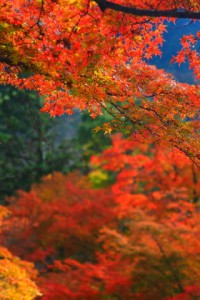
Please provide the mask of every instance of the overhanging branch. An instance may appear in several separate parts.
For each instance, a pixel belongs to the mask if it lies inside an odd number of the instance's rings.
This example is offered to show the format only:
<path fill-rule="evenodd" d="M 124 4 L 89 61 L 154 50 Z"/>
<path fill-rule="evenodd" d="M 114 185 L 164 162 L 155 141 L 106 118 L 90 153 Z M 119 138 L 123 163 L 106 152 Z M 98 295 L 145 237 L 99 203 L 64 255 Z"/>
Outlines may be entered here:
<path fill-rule="evenodd" d="M 107 9 L 125 13 L 125 14 L 129 14 L 137 16 L 158 17 L 167 17 L 181 19 L 195 19 L 200 20 L 200 12 L 195 12 L 191 11 L 174 9 L 172 10 L 154 10 L 138 9 L 134 7 L 125 6 L 123 5 L 114 3 L 110 1 L 100 0 L 94 0 L 99 6 L 102 11 L 104 11 Z"/>

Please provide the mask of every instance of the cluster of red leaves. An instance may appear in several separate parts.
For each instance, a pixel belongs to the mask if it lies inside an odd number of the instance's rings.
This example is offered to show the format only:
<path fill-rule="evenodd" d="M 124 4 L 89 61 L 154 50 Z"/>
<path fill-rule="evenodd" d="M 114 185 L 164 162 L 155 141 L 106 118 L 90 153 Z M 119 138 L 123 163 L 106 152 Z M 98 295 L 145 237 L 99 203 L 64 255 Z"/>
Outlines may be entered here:
<path fill-rule="evenodd" d="M 189 159 L 181 152 L 175 148 L 171 150 L 160 147 L 154 147 L 151 145 L 141 144 L 135 141 L 121 139 L 121 135 L 116 135 L 113 139 L 113 147 L 105 151 L 99 157 L 95 157 L 92 159 L 93 163 L 101 163 L 106 170 L 114 171 L 118 173 L 116 183 L 113 187 L 113 191 L 117 201 L 125 206 L 124 195 L 128 195 L 127 204 L 133 201 L 141 207 L 142 202 L 145 208 L 147 204 L 158 206 L 168 202 L 184 201 L 197 202 L 200 197 L 199 191 L 200 189 L 200 182 L 198 181 L 199 173 L 198 168 L 194 166 Z M 130 154 L 133 150 L 134 155 Z"/>
<path fill-rule="evenodd" d="M 98 114 L 100 107 L 95 95 L 102 101 L 106 96 L 108 90 L 112 91 L 118 85 L 122 86 L 126 78 L 119 80 L 114 76 L 118 72 L 113 67 L 119 59 L 119 67 L 124 65 L 130 57 L 135 57 L 137 61 L 146 56 L 150 57 L 154 54 L 160 54 L 159 46 L 163 40 L 161 35 L 165 28 L 161 19 L 158 23 L 158 27 L 154 30 L 154 21 L 147 23 L 145 16 L 138 22 L 137 18 L 131 16 L 121 23 L 121 14 L 111 13 L 103 14 L 97 4 L 85 0 L 75 1 L 54 1 L 50 0 L 40 1 L 7 1 L 3 0 L 0 5 L 1 15 L 0 21 L 2 28 L 0 55 L 1 67 L 1 83 L 9 83 L 22 88 L 35 89 L 41 94 L 47 96 L 44 111 L 48 111 L 53 115 L 59 115 L 65 112 L 71 113 L 74 107 L 82 109 L 87 107 Z M 19 75 L 27 72 L 28 76 Z M 126 43 L 123 41 L 130 35 Z"/>
<path fill-rule="evenodd" d="M 190 68 L 191 69 L 194 71 L 195 78 L 198 80 L 200 79 L 200 55 L 198 50 L 199 48 L 200 34 L 199 30 L 196 34 L 196 35 L 191 34 L 186 36 L 186 35 L 181 39 L 181 43 L 182 47 L 181 51 L 172 59 L 172 63 L 174 61 L 180 64 L 186 61 L 186 59 L 188 60 Z"/>
<path fill-rule="evenodd" d="M 97 190 L 92 190 L 87 179 L 77 173 L 71 174 L 67 176 L 59 173 L 54 173 L 43 178 L 42 184 L 34 185 L 29 193 L 20 190 L 17 198 L 13 197 L 9 199 L 10 204 L 9 208 L 12 213 L 12 229 L 8 227 L 8 231 L 11 231 L 9 240 L 7 242 L 10 249 L 19 256 L 30 260 L 41 266 L 39 267 L 45 269 L 49 262 L 66 256 L 73 257 L 80 260 L 94 260 L 94 253 L 97 248 L 97 244 L 96 240 L 100 228 L 105 224 L 109 223 L 114 220 L 114 215 L 113 208 L 115 204 L 111 196 L 109 189 Z M 98 198 L 98 202 L 93 200 Z M 23 247 L 19 246 L 23 243 Z"/>
<path fill-rule="evenodd" d="M 199 257 L 200 253 L 199 192 L 200 188 L 199 171 L 186 157 L 174 150 L 169 151 L 159 147 L 150 146 L 123 139 L 118 135 L 113 138 L 113 145 L 99 156 L 93 158 L 93 163 L 98 164 L 105 170 L 116 174 L 116 181 L 110 188 L 92 189 L 87 178 L 77 173 L 66 175 L 55 173 L 44 178 L 42 183 L 33 185 L 29 193 L 19 192 L 18 196 L 10 198 L 9 208 L 11 213 L 7 218 L 4 232 L 1 236 L 3 243 L 17 255 L 34 263 L 40 274 L 36 281 L 42 292 L 42 300 L 86 300 L 118 299 L 128 300 L 134 299 L 145 300 L 156 299 L 160 300 L 183 299 L 191 300 L 199 295 L 200 278 L 199 274 L 200 266 Z"/>
<path fill-rule="evenodd" d="M 198 86 L 177 83 L 166 73 L 146 64 L 145 59 L 149 59 L 154 55 L 161 55 L 160 47 L 163 42 L 163 33 L 167 30 L 166 18 L 152 18 L 144 16 L 140 17 L 111 10 L 102 11 L 98 5 L 99 1 L 75 0 L 38 0 L 26 1 L 18 0 L 12 1 L 2 0 L 0 6 L 1 13 L 0 18 L 0 83 L 13 85 L 20 88 L 33 89 L 45 97 L 44 111 L 49 113 L 53 116 L 65 113 L 73 113 L 74 108 L 89 110 L 92 116 L 96 116 L 102 112 L 102 108 L 106 108 L 115 118 L 116 122 L 104 130 L 109 132 L 113 129 L 125 127 L 128 132 L 142 133 L 143 137 L 152 140 L 157 143 L 163 143 L 173 145 L 199 164 L 200 145 L 198 141 L 199 137 L 199 122 L 185 122 L 185 118 L 196 119 L 200 110 Z M 180 10 L 192 12 L 198 12 L 200 8 L 198 1 L 187 0 L 175 1 L 160 1 L 156 0 L 138 1 L 116 1 L 115 2 L 140 9 L 151 10 Z M 183 48 L 174 60 L 179 63 L 183 62 L 186 56 L 198 80 L 199 76 L 199 55 L 198 50 L 199 32 L 195 35 L 184 36 L 181 41 Z"/>

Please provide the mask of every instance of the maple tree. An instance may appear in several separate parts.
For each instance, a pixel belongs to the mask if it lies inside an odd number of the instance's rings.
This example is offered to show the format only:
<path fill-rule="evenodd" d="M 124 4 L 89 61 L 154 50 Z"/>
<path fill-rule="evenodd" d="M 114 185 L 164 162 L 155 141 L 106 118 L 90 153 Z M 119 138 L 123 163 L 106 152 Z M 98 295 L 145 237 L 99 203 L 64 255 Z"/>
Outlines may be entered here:
<path fill-rule="evenodd" d="M 199 297 L 199 278 L 198 274 L 199 264 L 198 260 L 200 245 L 196 237 L 199 233 L 199 184 L 199 170 L 180 152 L 138 143 L 133 141 L 123 140 L 119 135 L 113 138 L 113 147 L 106 150 L 102 155 L 93 158 L 93 162 L 100 164 L 107 170 L 117 171 L 117 179 L 113 187 L 114 198 L 117 203 L 117 216 L 124 226 L 113 231 L 108 227 L 103 228 L 101 238 L 104 242 L 106 257 L 122 266 L 127 265 L 124 269 L 128 272 L 129 284 L 127 288 L 131 294 L 121 298 L 124 299 L 195 299 Z M 112 258 L 117 254 L 117 259 Z"/>
<path fill-rule="evenodd" d="M 104 169 L 104 172 L 114 172 L 116 180 L 109 188 L 93 189 L 87 177 L 75 172 L 67 175 L 56 173 L 46 176 L 40 184 L 34 184 L 29 192 L 20 191 L 17 196 L 8 199 L 10 213 L 5 220 L 5 228 L 0 236 L 2 244 L 22 259 L 28 260 L 34 263 L 40 275 L 35 280 L 42 293 L 41 300 L 66 299 L 76 300 L 81 299 L 119 299 L 126 300 L 131 299 L 148 300 L 152 299 L 165 300 L 186 299 L 191 300 L 199 297 L 200 289 L 199 263 L 200 245 L 198 237 L 200 233 L 199 220 L 199 190 L 200 183 L 199 169 L 180 151 L 170 150 L 157 145 L 147 145 L 131 140 L 123 139 L 121 135 L 117 135 L 112 138 L 112 146 L 99 155 L 92 158 L 92 164 Z"/>
<path fill-rule="evenodd" d="M 106 109 L 114 118 L 113 122 L 104 125 L 105 132 L 125 128 L 126 133 L 135 135 L 142 133 L 145 140 L 161 143 L 165 141 L 165 145 L 170 145 L 180 150 L 192 159 L 195 163 L 199 165 L 199 133 L 198 129 L 199 95 L 199 86 L 177 83 L 172 76 L 150 65 L 146 61 L 155 55 L 161 55 L 161 46 L 163 42 L 163 34 L 167 29 L 167 21 L 174 21 L 179 18 L 199 19 L 200 4 L 197 0 L 165 1 L 152 0 L 148 1 L 110 1 L 100 0 L 90 1 L 86 0 L 72 1 L 58 0 L 10 1 L 2 0 L 0 6 L 1 13 L 0 22 L 1 37 L 0 42 L 0 84 L 11 84 L 22 89 L 34 89 L 41 95 L 45 95 L 44 111 L 49 113 L 53 116 L 65 113 L 73 113 L 73 108 L 88 109 L 93 117 L 102 113 L 102 109 Z M 200 74 L 198 45 L 200 34 L 198 30 L 196 34 L 184 36 L 181 40 L 182 48 L 178 54 L 172 59 L 177 63 L 181 63 L 187 59 L 198 81 Z"/>
<path fill-rule="evenodd" d="M 66 255 L 71 256 L 80 260 L 93 260 L 96 247 L 96 240 L 99 230 L 104 224 L 113 221 L 114 217 L 113 206 L 114 208 L 114 201 L 110 195 L 109 189 L 91 189 L 91 185 L 86 177 L 77 173 L 71 173 L 68 175 L 63 175 L 59 173 L 53 173 L 44 177 L 42 183 L 33 185 L 30 192 L 20 191 L 18 197 L 13 196 L 9 199 L 11 215 L 8 219 L 8 223 L 12 222 L 12 229 L 8 226 L 11 243 L 6 244 L 13 252 L 20 257 L 34 261 L 45 266 L 48 264 L 48 260 L 59 258 Z M 98 199 L 97 203 L 92 199 Z M 91 211 L 93 215 L 91 219 Z M 23 242 L 23 249 L 21 246 Z"/>
<path fill-rule="evenodd" d="M 5 226 L 0 234 L 3 253 L 8 250 L 2 259 L 11 271 L 2 275 L 9 278 L 4 288 L 9 293 L 12 289 L 13 273 L 18 275 L 16 295 L 22 287 L 27 299 L 39 294 L 36 286 L 21 269 L 21 261 L 17 261 L 9 252 L 33 263 L 40 274 L 35 280 L 41 291 L 43 300 L 64 299 L 112 299 L 169 300 L 198 298 L 200 294 L 199 259 L 199 190 L 200 185 L 199 176 L 200 147 L 199 136 L 199 84 L 177 83 L 173 76 L 147 63 L 153 56 L 162 54 L 161 47 L 164 41 L 163 35 L 170 21 L 176 22 L 177 18 L 200 19 L 200 3 L 195 0 L 166 1 L 150 0 L 144 1 L 68 0 L 18 0 L 10 1 L 2 0 L 0 4 L 0 83 L 23 89 L 35 90 L 45 98 L 42 111 L 54 116 L 73 113 L 74 108 L 88 109 L 93 118 L 105 111 L 112 115 L 112 120 L 101 126 L 106 134 L 116 130 L 122 130 L 131 138 L 125 140 L 118 135 L 113 138 L 113 146 L 91 160 L 104 172 L 96 170 L 96 174 L 106 174 L 117 180 L 111 186 L 93 190 L 88 177 L 75 173 L 64 175 L 57 173 L 46 176 L 40 184 L 33 185 L 30 192 L 19 191 L 18 196 L 8 199 L 10 213 L 4 221 Z M 182 48 L 171 60 L 175 63 L 188 62 L 197 82 L 200 78 L 199 40 L 200 33 L 197 29 L 197 33 L 183 36 L 180 42 Z M 24 285 L 26 281 L 30 287 L 28 291 Z"/>

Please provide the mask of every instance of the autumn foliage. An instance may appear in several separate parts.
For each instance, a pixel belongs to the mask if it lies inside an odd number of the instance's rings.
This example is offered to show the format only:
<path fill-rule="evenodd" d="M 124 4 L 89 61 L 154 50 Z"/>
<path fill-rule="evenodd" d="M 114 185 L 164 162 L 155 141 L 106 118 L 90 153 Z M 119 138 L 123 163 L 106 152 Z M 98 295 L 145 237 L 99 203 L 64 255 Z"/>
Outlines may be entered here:
<path fill-rule="evenodd" d="M 200 148 L 198 127 L 199 101 L 199 86 L 176 82 L 172 76 L 146 62 L 155 55 L 162 55 L 161 47 L 164 41 L 163 35 L 170 21 L 175 22 L 177 18 L 190 18 L 199 19 L 200 4 L 197 0 L 167 1 L 150 0 L 144 1 L 110 1 L 96 0 L 92 1 L 84 0 L 75 1 L 55 0 L 12 1 L 2 0 L 0 6 L 1 13 L 0 22 L 0 84 L 9 84 L 22 89 L 36 90 L 40 95 L 45 96 L 45 102 L 42 111 L 47 112 L 52 116 L 60 115 L 64 113 L 73 113 L 73 108 L 88 109 L 93 117 L 101 113 L 105 109 L 114 117 L 113 121 L 103 127 L 105 133 L 117 129 L 124 129 L 129 134 L 142 134 L 144 139 L 150 142 L 163 143 L 167 146 L 171 145 L 183 152 L 198 165 Z M 200 68 L 198 46 L 200 35 L 198 29 L 195 34 L 185 35 L 180 41 L 182 48 L 172 59 L 177 64 L 188 61 L 197 81 L 200 77 Z"/>
<path fill-rule="evenodd" d="M 0 300 L 33 300 L 37 296 L 41 295 L 34 281 L 37 275 L 37 271 L 34 269 L 34 265 L 29 262 L 20 260 L 18 257 L 12 255 L 7 248 L 1 246 L 0 249 Z M 1 234 L 4 229 L 5 229 L 6 223 L 4 220 L 9 213 L 9 212 L 5 207 L 1 206 L 0 209 L 0 230 Z"/>
<path fill-rule="evenodd" d="M 97 190 L 92 190 L 87 179 L 77 173 L 67 175 L 63 175 L 59 173 L 55 173 L 44 178 L 41 184 L 33 185 L 32 190 L 28 193 L 21 191 L 17 197 L 10 198 L 10 203 L 9 208 L 13 215 L 12 222 L 12 228 L 7 228 L 12 234 L 10 248 L 21 257 L 34 261 L 44 267 L 52 260 L 63 258 L 67 256 L 72 256 L 80 260 L 94 260 L 94 253 L 97 248 L 97 244 L 96 240 L 100 228 L 106 223 L 114 222 L 114 215 L 113 208 L 115 204 L 109 189 Z M 23 242 L 23 247 L 20 246 Z"/>
<path fill-rule="evenodd" d="M 170 62 L 180 64 L 186 61 L 193 72 L 196 84 L 179 83 L 169 74 L 147 63 L 154 55 L 162 55 L 163 36 L 170 22 L 175 22 L 179 18 L 200 19 L 200 2 L 195 0 L 166 1 L 150 0 L 143 1 L 65 0 L 0 0 L 0 84 L 13 86 L 22 89 L 34 90 L 45 99 L 42 111 L 54 117 L 65 113 L 72 114 L 75 109 L 88 110 L 93 118 L 106 111 L 113 118 L 95 131 L 103 129 L 106 135 L 119 130 L 129 137 L 125 139 L 119 134 L 113 136 L 112 147 L 92 159 L 90 169 L 97 174 L 106 174 L 112 184 L 94 189 L 90 180 L 92 174 L 84 175 L 77 172 L 65 175 L 58 173 L 49 174 L 39 183 L 33 185 L 29 192 L 19 191 L 17 195 L 7 199 L 8 208 L 0 208 L 1 219 L 0 278 L 0 300 L 30 300 L 34 299 L 49 300 L 133 300 L 179 300 L 200 299 L 200 214 L 199 209 L 200 189 L 199 94 L 200 65 L 199 52 L 200 32 L 181 36 L 181 49 Z"/>
<path fill-rule="evenodd" d="M 93 168 L 103 168 L 106 173 L 116 177 L 114 184 L 108 188 L 93 189 L 87 177 L 76 173 L 65 175 L 58 173 L 46 176 L 40 184 L 34 184 L 30 192 L 19 192 L 17 197 L 10 197 L 9 202 L 9 214 L 4 221 L 3 233 L 1 239 L 4 246 L 23 259 L 28 260 L 34 263 L 39 275 L 35 280 L 40 289 L 42 300 L 64 299 L 92 299 L 131 299 L 147 300 L 156 299 L 170 300 L 181 299 L 198 299 L 200 292 L 200 263 L 199 259 L 200 247 L 199 237 L 200 233 L 199 218 L 199 171 L 192 163 L 190 159 L 186 157 L 180 152 L 142 144 L 135 141 L 123 139 L 120 135 L 115 135 L 113 139 L 112 147 L 107 149 L 100 155 L 92 158 Z"/>

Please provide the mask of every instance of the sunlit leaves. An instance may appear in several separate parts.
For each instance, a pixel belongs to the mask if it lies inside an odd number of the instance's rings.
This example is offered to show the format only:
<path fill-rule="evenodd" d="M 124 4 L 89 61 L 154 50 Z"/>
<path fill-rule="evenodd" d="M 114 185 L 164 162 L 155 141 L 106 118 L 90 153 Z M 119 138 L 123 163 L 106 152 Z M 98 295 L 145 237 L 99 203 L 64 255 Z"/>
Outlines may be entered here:
<path fill-rule="evenodd" d="M 0 300 L 33 300 L 37 296 L 41 295 L 36 285 L 33 280 L 35 280 L 37 273 L 32 263 L 20 260 L 19 258 L 14 256 L 5 248 L 1 246 L 0 249 Z M 1 231 L 8 226 L 4 220 L 7 215 L 8 217 L 9 212 L 7 209 L 1 206 L 0 209 L 0 219 Z"/>
<path fill-rule="evenodd" d="M 88 109 L 92 117 L 102 113 L 102 109 L 107 109 L 114 118 L 113 122 L 104 126 L 103 130 L 106 134 L 116 130 L 124 130 L 125 134 L 142 133 L 143 137 L 160 144 L 165 140 L 166 144 L 175 146 L 198 164 L 200 147 L 197 141 L 199 137 L 196 123 L 188 121 L 186 133 L 184 126 L 185 118 L 198 118 L 199 106 L 199 87 L 176 83 L 170 76 L 147 65 L 144 61 L 161 54 L 161 46 L 164 40 L 163 33 L 167 31 L 166 18 L 148 18 L 144 16 L 140 17 L 111 10 L 103 10 L 100 1 L 53 1 L 49 0 L 41 1 L 2 1 L 0 22 L 1 28 L 0 49 L 1 73 L 1 84 L 11 84 L 20 88 L 33 89 L 46 98 L 42 111 L 47 112 L 52 116 L 60 115 L 64 113 L 72 114 L 74 109 Z M 179 64 L 188 60 L 191 68 L 193 69 L 197 79 L 199 78 L 199 53 L 198 48 L 199 34 L 197 31 L 196 36 L 190 34 L 181 38 L 182 50 L 172 59 Z M 176 1 L 136 1 L 132 3 L 124 1 L 118 1 L 117 3 L 147 10 L 177 10 Z M 199 10 L 199 4 L 195 1 L 183 1 L 179 3 L 180 9 L 195 12 Z"/>
<path fill-rule="evenodd" d="M 13 256 L 6 249 L 1 247 L 0 252 L 0 258 L 1 256 L 0 265 L 0 288 L 1 292 L 0 297 L 1 300 L 14 300 L 12 299 L 21 300 L 31 300 L 36 298 L 34 297 L 41 295 L 35 283 L 30 279 L 31 275 L 34 279 L 34 274 L 33 265 L 29 263 L 21 261 L 20 259 Z"/>

